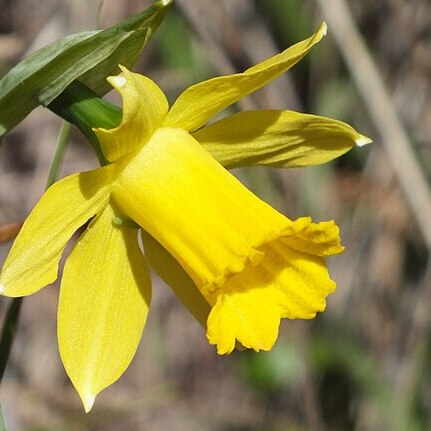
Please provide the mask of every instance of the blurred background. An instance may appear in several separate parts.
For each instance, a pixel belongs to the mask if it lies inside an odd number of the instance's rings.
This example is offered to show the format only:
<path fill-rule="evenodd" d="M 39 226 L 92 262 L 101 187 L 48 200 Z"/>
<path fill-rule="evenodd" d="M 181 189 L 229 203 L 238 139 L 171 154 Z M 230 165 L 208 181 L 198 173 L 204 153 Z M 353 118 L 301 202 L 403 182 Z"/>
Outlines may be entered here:
<path fill-rule="evenodd" d="M 188 85 L 209 77 L 241 71 L 313 33 L 323 19 L 329 24 L 328 36 L 304 60 L 278 80 L 232 109 L 292 109 L 341 119 L 375 140 L 373 145 L 354 150 L 334 162 L 322 166 L 291 170 L 250 168 L 234 171 L 255 193 L 291 218 L 311 214 L 316 221 L 334 219 L 340 227 L 346 252 L 327 261 L 338 288 L 328 299 L 327 310 L 312 321 L 283 321 L 276 347 L 270 352 L 237 352 L 221 358 L 207 342 L 204 332 L 161 281 L 154 276 L 153 303 L 141 345 L 131 365 L 122 378 L 99 396 L 92 412 L 85 416 L 80 402 L 60 363 L 56 339 L 57 284 L 25 299 L 16 341 L 0 394 L 8 431 L 90 430 L 263 431 L 417 431 L 431 429 L 431 368 L 430 364 L 431 278 L 427 255 L 431 244 L 431 201 L 427 186 L 431 170 L 431 3 L 427 0 L 177 0 L 134 69 L 154 78 L 172 101 Z M 28 53 L 68 33 L 108 26 L 149 6 L 152 2 L 135 0 L 0 0 L 0 77 Z M 40 107 L 3 140 L 0 163 L 0 225 L 23 220 L 43 192 L 61 121 Z M 78 131 L 74 130 L 60 175 L 96 167 L 97 160 Z M 0 298 L 0 318 L 4 316 L 9 299 Z M 0 260 L 5 258 L 10 242 L 0 246 Z"/>

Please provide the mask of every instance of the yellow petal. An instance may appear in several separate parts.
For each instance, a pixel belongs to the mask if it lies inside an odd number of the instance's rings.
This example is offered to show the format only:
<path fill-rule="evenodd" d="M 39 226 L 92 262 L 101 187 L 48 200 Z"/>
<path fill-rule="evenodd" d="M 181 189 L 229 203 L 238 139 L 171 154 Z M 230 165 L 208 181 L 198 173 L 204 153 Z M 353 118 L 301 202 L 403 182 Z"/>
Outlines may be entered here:
<path fill-rule="evenodd" d="M 257 267 L 248 266 L 242 273 L 233 276 L 217 296 L 216 303 L 209 316 L 207 335 L 210 343 L 216 345 L 219 354 L 229 353 L 234 349 L 236 340 L 246 347 L 256 350 L 270 350 L 274 344 L 278 335 L 279 326 L 281 318 L 301 319 L 309 319 L 315 317 L 316 313 L 324 310 L 326 305 L 325 297 L 335 289 L 335 283 L 330 279 L 323 258 L 313 256 L 293 250 L 279 242 L 274 242 L 261 247 L 266 256 Z"/>
<path fill-rule="evenodd" d="M 363 145 L 372 141 L 360 134 L 346 123 L 328 118 L 289 111 L 248 111 L 229 116 L 197 131 L 192 134 L 222 165 L 228 168 L 249 165 L 264 165 L 288 168 L 322 164 L 340 156 L 355 146 Z"/>
<path fill-rule="evenodd" d="M 65 178 L 51 186 L 45 193 L 29 215 L 16 239 L 4 264 L 0 278 L 1 288 L 1 293 L 8 296 L 23 296 L 28 295 L 51 283 L 57 278 L 58 262 L 65 246 L 75 231 L 107 204 L 109 198 L 110 184 L 113 173 L 113 166 L 108 166 L 96 170 L 73 175 Z"/>
<path fill-rule="evenodd" d="M 120 66 L 123 74 L 107 78 L 111 85 L 119 92 L 123 99 L 123 117 L 122 122 L 118 127 L 111 129 L 105 129 L 101 128 L 95 129 L 96 134 L 100 140 L 103 152 L 106 158 L 110 161 L 114 161 L 131 152 L 135 151 L 141 147 L 161 123 L 165 117 L 168 110 L 168 103 L 164 94 L 158 86 L 150 79 L 139 74 L 130 72 L 124 67 Z"/>
<path fill-rule="evenodd" d="M 282 238 L 283 243 L 296 250 L 319 256 L 328 256 L 340 253 L 344 251 L 344 247 L 340 243 L 339 229 L 334 221 L 325 221 L 327 222 L 311 223 L 303 229 L 297 232 L 293 235 L 287 235 Z"/>
<path fill-rule="evenodd" d="M 203 327 L 206 328 L 207 319 L 210 311 L 210 306 L 198 289 L 190 277 L 179 264 L 153 237 L 143 230 L 141 230 L 143 243 L 146 257 L 150 265 L 156 272 L 164 282 L 170 286 L 178 298 L 182 303 Z"/>
<path fill-rule="evenodd" d="M 209 119 L 222 110 L 265 85 L 289 69 L 304 57 L 315 44 L 319 42 L 326 33 L 326 26 L 324 22 L 313 36 L 290 47 L 281 53 L 262 62 L 248 69 L 243 73 L 218 77 L 199 83 L 188 88 L 179 96 L 170 110 L 164 122 L 164 126 L 180 127 L 192 132 L 206 123 Z"/>
<path fill-rule="evenodd" d="M 102 214 L 92 221 L 89 227 L 76 244 L 66 262 L 60 292 L 58 315 L 58 338 L 61 357 L 69 377 L 80 395 L 86 411 L 90 410 L 97 394 L 118 379 L 128 366 L 136 351 L 145 322 L 150 301 L 150 281 L 143 256 L 138 246 L 137 238 L 138 230 L 112 225 L 114 213 L 109 204 Z"/>

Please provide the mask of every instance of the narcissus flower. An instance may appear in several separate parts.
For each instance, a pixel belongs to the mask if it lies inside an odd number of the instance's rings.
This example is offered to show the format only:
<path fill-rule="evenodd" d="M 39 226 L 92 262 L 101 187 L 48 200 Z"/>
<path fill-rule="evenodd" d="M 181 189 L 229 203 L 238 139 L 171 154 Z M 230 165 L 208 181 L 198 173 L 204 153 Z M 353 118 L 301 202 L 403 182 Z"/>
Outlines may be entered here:
<path fill-rule="evenodd" d="M 271 349 L 277 337 L 281 318 L 312 318 L 325 308 L 325 297 L 336 288 L 328 273 L 324 257 L 342 252 L 338 229 L 333 221 L 314 224 L 308 216 L 292 221 L 256 197 L 224 168 L 246 164 L 266 164 L 276 166 L 299 166 L 322 163 L 344 153 L 353 146 L 366 143 L 367 139 L 346 124 L 330 119 L 285 111 L 256 111 L 240 113 L 205 126 L 210 118 L 228 106 L 266 84 L 298 62 L 324 35 L 327 28 L 323 25 L 313 36 L 240 74 L 219 77 L 194 85 L 183 92 L 170 109 L 163 93 L 152 80 L 123 68 L 120 75 L 107 79 L 123 98 L 123 120 L 117 128 L 95 130 L 109 165 L 91 171 L 74 174 L 59 181 L 47 190 L 28 217 L 7 258 L 1 276 L 2 294 L 10 296 L 30 295 L 57 278 L 59 260 L 68 241 L 79 228 L 91 220 L 67 258 L 61 282 L 58 312 L 58 342 L 63 363 L 84 404 L 86 411 L 90 410 L 98 393 L 119 378 L 133 357 L 143 330 L 151 296 L 147 262 L 167 281 L 184 304 L 206 328 L 209 341 L 222 354 L 231 352 L 237 342 L 256 351 Z M 139 226 L 142 234 L 144 254 L 138 244 Z"/>

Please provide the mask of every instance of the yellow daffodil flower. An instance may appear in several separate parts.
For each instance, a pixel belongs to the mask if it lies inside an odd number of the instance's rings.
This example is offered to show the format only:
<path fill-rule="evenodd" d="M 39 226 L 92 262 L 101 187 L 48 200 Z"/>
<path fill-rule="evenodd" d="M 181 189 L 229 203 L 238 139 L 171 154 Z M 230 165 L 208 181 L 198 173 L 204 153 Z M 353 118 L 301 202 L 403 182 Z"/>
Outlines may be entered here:
<path fill-rule="evenodd" d="M 2 294 L 15 297 L 32 294 L 57 279 L 59 259 L 69 239 L 90 219 L 89 225 L 76 242 L 66 261 L 61 283 L 58 310 L 58 338 L 61 357 L 67 372 L 82 400 L 86 411 L 90 410 L 98 393 L 119 378 L 134 356 L 147 316 L 151 293 L 147 262 L 170 284 L 182 302 L 207 329 L 207 337 L 220 354 L 231 353 L 237 342 L 256 351 L 271 349 L 277 338 L 280 318 L 312 318 L 325 308 L 325 297 L 336 288 L 328 273 L 324 257 L 342 252 L 338 229 L 332 221 L 314 224 L 308 216 L 292 221 L 256 197 L 222 166 L 211 154 L 228 166 L 240 165 L 242 153 L 247 163 L 293 166 L 322 163 L 368 140 L 347 125 L 333 120 L 285 111 L 255 111 L 231 116 L 205 127 L 208 120 L 223 109 L 266 84 L 298 62 L 324 35 L 327 27 L 323 24 L 316 34 L 240 74 L 219 77 L 194 85 L 183 92 L 170 109 L 163 93 L 152 80 L 123 68 L 121 74 L 107 79 L 123 98 L 123 120 L 115 129 L 97 129 L 96 133 L 109 164 L 93 171 L 78 173 L 60 180 L 47 190 L 28 217 L 5 262 L 0 279 Z M 142 228 L 144 254 L 138 244 L 138 227 Z"/>

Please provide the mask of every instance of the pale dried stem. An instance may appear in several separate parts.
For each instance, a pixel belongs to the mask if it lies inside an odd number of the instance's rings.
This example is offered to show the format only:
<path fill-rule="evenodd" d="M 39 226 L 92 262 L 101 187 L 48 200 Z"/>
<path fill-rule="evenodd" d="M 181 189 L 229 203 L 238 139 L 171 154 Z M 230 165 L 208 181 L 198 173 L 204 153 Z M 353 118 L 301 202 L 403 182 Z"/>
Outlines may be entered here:
<path fill-rule="evenodd" d="M 428 249 L 431 250 L 431 230 L 428 223 L 431 219 L 431 196 L 427 182 L 420 165 L 414 153 L 413 146 L 394 106 L 371 54 L 363 41 L 348 5 L 342 0 L 317 0 L 328 22 L 329 30 L 334 37 L 345 61 L 369 112 L 370 117 L 379 133 L 381 141 L 417 223 Z"/>

